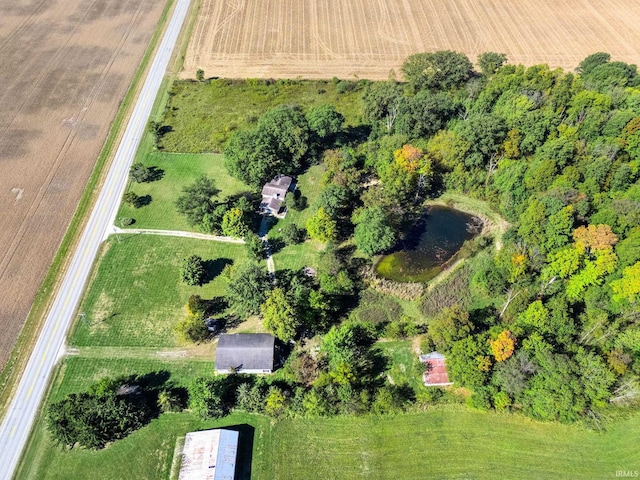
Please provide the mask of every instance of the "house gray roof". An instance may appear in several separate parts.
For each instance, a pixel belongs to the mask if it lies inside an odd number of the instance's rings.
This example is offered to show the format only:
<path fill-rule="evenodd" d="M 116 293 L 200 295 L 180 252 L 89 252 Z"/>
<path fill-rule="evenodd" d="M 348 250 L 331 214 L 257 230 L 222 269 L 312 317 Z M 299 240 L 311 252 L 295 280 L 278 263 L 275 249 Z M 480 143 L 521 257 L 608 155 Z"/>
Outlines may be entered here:
<path fill-rule="evenodd" d="M 261 207 L 265 207 L 277 213 L 279 210 L 293 181 L 291 177 L 283 175 L 278 175 L 272 179 L 269 183 L 265 184 L 262 191 L 262 200 Z"/>
<path fill-rule="evenodd" d="M 216 351 L 215 368 L 219 371 L 227 371 L 232 369 L 238 371 L 272 371 L 274 364 L 274 351 L 275 339 L 272 335 L 266 334 L 220 334 Z"/>

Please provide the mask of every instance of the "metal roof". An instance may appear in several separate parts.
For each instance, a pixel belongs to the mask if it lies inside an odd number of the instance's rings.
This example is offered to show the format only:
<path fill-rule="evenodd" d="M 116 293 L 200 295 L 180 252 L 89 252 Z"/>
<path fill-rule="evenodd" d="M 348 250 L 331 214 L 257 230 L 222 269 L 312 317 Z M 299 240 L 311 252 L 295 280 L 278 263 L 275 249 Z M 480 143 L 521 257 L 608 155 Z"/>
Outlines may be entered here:
<path fill-rule="evenodd" d="M 218 344 L 216 349 L 215 368 L 219 371 L 225 371 L 234 370 L 239 372 L 244 371 L 257 371 L 272 372 L 274 364 L 274 354 L 275 338 L 269 334 L 221 334 L 218 340 Z"/>
<path fill-rule="evenodd" d="M 182 453 L 183 457 L 179 476 L 179 480 L 234 480 L 239 432 L 231 430 L 219 429 L 207 430 L 187 433 Z"/>

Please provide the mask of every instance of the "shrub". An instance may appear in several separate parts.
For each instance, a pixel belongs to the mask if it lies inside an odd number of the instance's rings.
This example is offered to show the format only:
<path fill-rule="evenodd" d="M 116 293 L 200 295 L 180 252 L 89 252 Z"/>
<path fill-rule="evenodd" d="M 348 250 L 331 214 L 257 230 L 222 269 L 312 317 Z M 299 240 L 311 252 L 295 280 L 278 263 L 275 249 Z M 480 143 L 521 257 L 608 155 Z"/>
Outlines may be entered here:
<path fill-rule="evenodd" d="M 123 217 L 120 221 L 121 226 L 129 226 L 135 223 L 135 219 L 130 217 Z"/>
<path fill-rule="evenodd" d="M 175 331 L 182 343 L 199 343 L 209 338 L 210 334 L 201 314 L 192 314 L 187 316 L 176 324 Z"/>
<path fill-rule="evenodd" d="M 286 245 L 293 245 L 301 243 L 305 240 L 306 235 L 305 231 L 297 227 L 297 224 L 291 223 L 284 226 L 281 233 L 282 239 Z"/>
<path fill-rule="evenodd" d="M 196 255 L 191 255 L 191 256 L 183 260 L 181 275 L 182 280 L 188 285 L 193 286 L 201 286 L 205 280 L 206 272 L 202 258 Z"/>

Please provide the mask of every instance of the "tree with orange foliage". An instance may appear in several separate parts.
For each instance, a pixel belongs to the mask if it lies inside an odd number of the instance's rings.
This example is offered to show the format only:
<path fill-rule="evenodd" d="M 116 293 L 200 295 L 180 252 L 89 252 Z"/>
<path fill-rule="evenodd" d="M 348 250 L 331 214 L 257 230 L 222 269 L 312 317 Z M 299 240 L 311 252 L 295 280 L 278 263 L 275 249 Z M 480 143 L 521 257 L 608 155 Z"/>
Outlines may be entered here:
<path fill-rule="evenodd" d="M 490 346 L 493 354 L 497 362 L 501 362 L 511 357 L 514 351 L 516 343 L 516 339 L 512 333 L 508 330 L 506 330 L 501 332 L 495 340 L 489 340 Z"/>
<path fill-rule="evenodd" d="M 420 149 L 410 144 L 406 144 L 402 147 L 394 152 L 394 158 L 397 164 L 403 167 L 408 173 L 414 173 L 420 168 L 420 160 L 424 157 L 424 152 Z"/>
<path fill-rule="evenodd" d="M 606 224 L 601 224 L 597 225 L 589 225 L 588 227 L 582 226 L 573 231 L 573 236 L 575 243 L 575 247 L 580 250 L 588 253 L 592 250 L 604 250 L 612 248 L 612 246 L 616 244 L 618 239 L 616 234 L 612 232 L 611 227 Z"/>

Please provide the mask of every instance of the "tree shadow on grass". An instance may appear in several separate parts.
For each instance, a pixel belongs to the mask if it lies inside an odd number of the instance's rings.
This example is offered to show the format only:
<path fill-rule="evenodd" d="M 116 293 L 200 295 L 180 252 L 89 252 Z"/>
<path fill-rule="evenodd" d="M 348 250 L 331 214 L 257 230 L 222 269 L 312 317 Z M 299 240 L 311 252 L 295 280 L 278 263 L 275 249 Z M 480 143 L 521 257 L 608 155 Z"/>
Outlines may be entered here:
<path fill-rule="evenodd" d="M 147 181 L 148 182 L 152 182 L 161 180 L 164 176 L 165 171 L 162 169 L 158 168 L 154 166 L 150 166 L 152 167 L 149 167 L 149 177 Z"/>
<path fill-rule="evenodd" d="M 232 265 L 234 260 L 227 258 L 218 258 L 214 260 L 204 260 L 205 275 L 204 279 L 203 284 L 209 283 L 222 273 L 222 272 L 227 265 Z"/>
<path fill-rule="evenodd" d="M 255 432 L 255 428 L 253 426 L 246 424 L 242 424 L 238 425 L 235 425 L 223 427 L 225 429 L 239 432 L 237 454 L 236 461 L 235 478 L 239 480 L 251 480 L 251 473 L 253 448 Z"/>
<path fill-rule="evenodd" d="M 135 201 L 134 206 L 136 209 L 145 206 L 149 205 L 151 203 L 152 199 L 151 195 L 143 195 L 138 197 Z"/>

